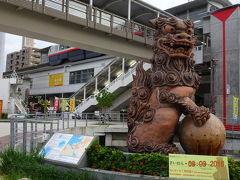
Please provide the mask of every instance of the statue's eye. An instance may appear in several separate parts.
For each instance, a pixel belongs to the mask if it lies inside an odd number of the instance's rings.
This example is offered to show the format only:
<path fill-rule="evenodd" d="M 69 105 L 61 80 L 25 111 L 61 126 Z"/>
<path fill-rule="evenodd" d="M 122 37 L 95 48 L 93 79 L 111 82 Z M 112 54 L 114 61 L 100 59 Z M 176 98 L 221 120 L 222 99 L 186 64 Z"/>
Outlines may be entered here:
<path fill-rule="evenodd" d="M 166 25 L 164 28 L 165 32 L 170 33 L 174 33 L 176 31 L 174 27 L 169 25 Z"/>
<path fill-rule="evenodd" d="M 188 28 L 186 32 L 189 34 L 192 34 L 193 33 L 193 29 L 192 28 Z"/>

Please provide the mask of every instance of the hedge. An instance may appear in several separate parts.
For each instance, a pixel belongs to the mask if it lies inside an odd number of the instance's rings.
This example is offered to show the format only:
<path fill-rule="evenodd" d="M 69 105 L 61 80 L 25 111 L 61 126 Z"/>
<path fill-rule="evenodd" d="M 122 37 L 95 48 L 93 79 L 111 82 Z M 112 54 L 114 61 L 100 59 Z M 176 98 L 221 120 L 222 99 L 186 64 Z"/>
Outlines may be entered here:
<path fill-rule="evenodd" d="M 87 149 L 87 156 L 90 163 L 90 167 L 99 169 L 129 173 L 149 175 L 157 176 L 168 177 L 169 165 L 168 156 L 155 153 L 151 153 L 135 154 L 125 155 L 122 151 L 106 147 L 104 147 L 95 144 L 91 146 L 91 147 Z M 231 180 L 239 180 L 240 174 L 240 161 L 235 161 L 229 157 L 228 164 L 229 162 L 229 172 Z"/>

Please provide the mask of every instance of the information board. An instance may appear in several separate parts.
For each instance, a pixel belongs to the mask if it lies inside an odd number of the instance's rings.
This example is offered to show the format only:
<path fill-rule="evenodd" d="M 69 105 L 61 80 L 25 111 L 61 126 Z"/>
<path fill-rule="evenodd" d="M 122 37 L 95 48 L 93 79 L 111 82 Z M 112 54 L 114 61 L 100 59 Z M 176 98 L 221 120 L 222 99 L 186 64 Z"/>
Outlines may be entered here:
<path fill-rule="evenodd" d="M 196 155 L 174 154 L 169 154 L 169 177 L 175 178 L 194 179 L 211 180 L 215 179 L 222 180 L 229 180 L 228 160 L 227 157 L 219 156 L 208 156 Z"/>
<path fill-rule="evenodd" d="M 85 150 L 91 143 L 94 137 L 90 136 L 85 136 L 75 135 L 69 134 L 55 133 L 48 142 L 40 153 L 40 154 L 44 156 L 45 159 L 53 161 L 62 163 L 66 163 L 75 165 L 79 165 L 78 164 L 85 152 Z"/>

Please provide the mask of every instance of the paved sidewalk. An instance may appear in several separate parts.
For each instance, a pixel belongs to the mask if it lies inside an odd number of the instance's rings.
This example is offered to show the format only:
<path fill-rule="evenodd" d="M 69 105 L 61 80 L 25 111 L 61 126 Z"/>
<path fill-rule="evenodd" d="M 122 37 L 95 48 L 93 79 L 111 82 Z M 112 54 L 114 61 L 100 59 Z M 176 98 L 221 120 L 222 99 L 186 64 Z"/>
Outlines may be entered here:
<path fill-rule="evenodd" d="M 9 144 L 10 136 L 11 135 L 7 135 L 7 136 L 0 137 L 0 153 L 4 147 Z"/>

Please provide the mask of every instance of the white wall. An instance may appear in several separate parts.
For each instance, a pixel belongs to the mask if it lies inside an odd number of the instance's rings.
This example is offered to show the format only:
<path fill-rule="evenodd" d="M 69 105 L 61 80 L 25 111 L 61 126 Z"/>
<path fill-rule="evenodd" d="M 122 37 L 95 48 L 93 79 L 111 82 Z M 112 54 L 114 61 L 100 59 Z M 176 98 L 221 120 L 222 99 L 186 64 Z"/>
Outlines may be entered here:
<path fill-rule="evenodd" d="M 3 100 L 3 106 L 2 108 L 3 112 L 9 112 L 10 106 L 11 108 L 10 97 L 10 90 L 11 84 L 15 84 L 16 83 L 16 79 L 14 78 L 11 78 L 7 79 L 0 79 L 0 86 L 1 84 L 0 93 L 0 100 Z"/>
<path fill-rule="evenodd" d="M 78 89 L 82 87 L 85 83 L 75 84 L 69 84 L 69 80 L 70 72 L 75 71 L 87 69 L 94 68 L 94 76 L 98 73 L 114 59 L 114 58 L 107 59 L 97 60 L 96 61 L 82 64 L 73 65 L 65 68 L 64 78 L 64 85 L 62 86 L 53 87 L 49 87 L 49 76 L 55 74 L 62 73 L 64 72 L 64 68 L 63 67 L 54 69 L 49 72 L 50 71 L 45 71 L 32 74 L 31 73 L 32 81 L 32 89 L 30 90 L 30 94 L 33 95 L 53 94 L 70 93 L 76 92 Z"/>

